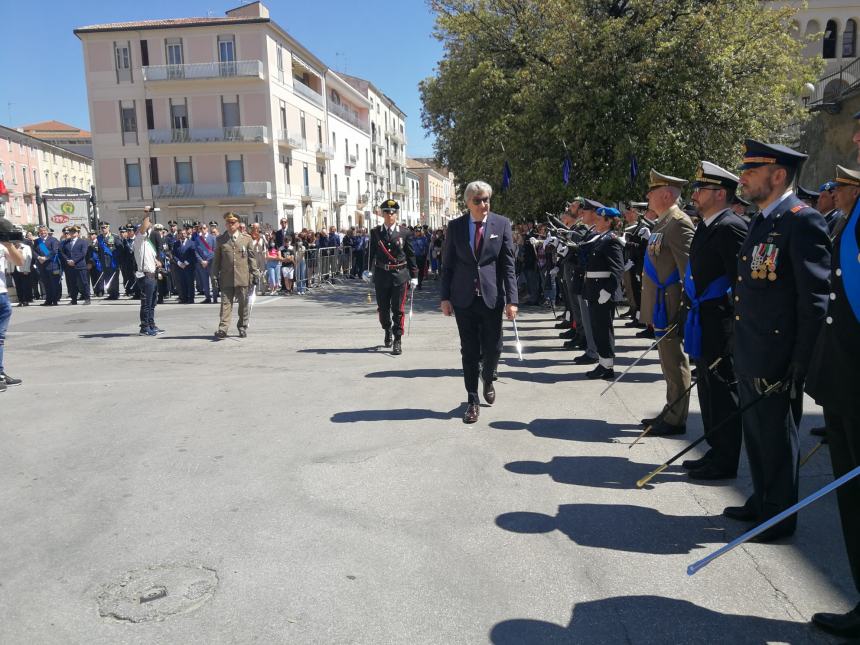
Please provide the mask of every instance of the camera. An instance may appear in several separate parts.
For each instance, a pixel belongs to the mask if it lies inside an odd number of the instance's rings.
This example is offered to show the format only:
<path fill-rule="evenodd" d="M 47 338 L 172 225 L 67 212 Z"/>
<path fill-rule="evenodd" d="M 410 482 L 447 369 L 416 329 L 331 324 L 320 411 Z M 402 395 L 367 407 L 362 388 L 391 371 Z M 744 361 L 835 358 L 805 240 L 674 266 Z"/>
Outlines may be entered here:
<path fill-rule="evenodd" d="M 13 225 L 12 223 L 4 218 L 0 217 L 0 242 L 7 242 L 24 241 L 24 231 L 21 227 Z"/>

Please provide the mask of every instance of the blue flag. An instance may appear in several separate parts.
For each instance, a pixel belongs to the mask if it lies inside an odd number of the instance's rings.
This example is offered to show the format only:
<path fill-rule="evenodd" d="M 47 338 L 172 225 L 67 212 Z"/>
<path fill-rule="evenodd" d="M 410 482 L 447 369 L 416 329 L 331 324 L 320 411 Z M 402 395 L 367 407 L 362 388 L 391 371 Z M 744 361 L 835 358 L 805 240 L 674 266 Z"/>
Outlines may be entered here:
<path fill-rule="evenodd" d="M 571 161 L 569 157 L 570 156 L 566 156 L 563 163 L 563 183 L 568 186 L 571 172 Z"/>
<path fill-rule="evenodd" d="M 506 190 L 510 186 L 512 175 L 510 167 L 507 160 L 506 160 L 504 164 L 502 182 L 502 191 Z"/>
<path fill-rule="evenodd" d="M 631 184 L 635 184 L 636 179 L 639 173 L 637 160 L 635 154 L 631 154 L 630 161 L 630 180 Z"/>

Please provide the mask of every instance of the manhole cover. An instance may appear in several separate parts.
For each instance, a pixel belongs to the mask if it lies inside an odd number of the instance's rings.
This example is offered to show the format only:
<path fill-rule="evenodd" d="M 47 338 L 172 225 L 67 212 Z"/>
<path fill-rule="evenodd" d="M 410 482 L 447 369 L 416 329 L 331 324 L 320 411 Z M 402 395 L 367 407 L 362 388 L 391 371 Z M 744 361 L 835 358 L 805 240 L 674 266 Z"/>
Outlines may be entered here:
<path fill-rule="evenodd" d="M 99 613 L 103 617 L 134 623 L 163 620 L 175 615 L 188 613 L 197 609 L 212 597 L 219 581 L 216 570 L 199 565 L 185 564 L 174 565 L 166 564 L 131 571 L 104 587 L 98 597 Z"/>

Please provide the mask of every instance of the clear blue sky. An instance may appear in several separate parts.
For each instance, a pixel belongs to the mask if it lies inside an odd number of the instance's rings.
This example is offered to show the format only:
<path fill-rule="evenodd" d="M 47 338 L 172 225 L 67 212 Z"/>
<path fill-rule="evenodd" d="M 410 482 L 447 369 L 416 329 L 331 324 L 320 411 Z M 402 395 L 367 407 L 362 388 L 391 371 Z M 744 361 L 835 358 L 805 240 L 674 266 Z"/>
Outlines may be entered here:
<path fill-rule="evenodd" d="M 220 16 L 226 10 L 245 3 L 213 0 L 148 0 L 141 2 L 111 4 L 102 0 L 25 0 L 3 3 L 4 34 L 0 42 L 0 59 L 3 63 L 0 84 L 0 124 L 13 127 L 53 119 L 88 129 L 89 119 L 80 41 L 72 34 L 73 28 L 91 24 L 149 19 L 213 15 Z M 432 38 L 433 15 L 423 0 L 372 0 L 364 3 L 341 0 L 302 1 L 292 0 L 264 0 L 273 20 L 333 69 L 367 78 L 394 100 L 407 114 L 408 155 L 414 156 L 432 155 L 432 141 L 426 138 L 420 124 L 419 81 L 432 74 L 442 53 L 441 45 Z"/>

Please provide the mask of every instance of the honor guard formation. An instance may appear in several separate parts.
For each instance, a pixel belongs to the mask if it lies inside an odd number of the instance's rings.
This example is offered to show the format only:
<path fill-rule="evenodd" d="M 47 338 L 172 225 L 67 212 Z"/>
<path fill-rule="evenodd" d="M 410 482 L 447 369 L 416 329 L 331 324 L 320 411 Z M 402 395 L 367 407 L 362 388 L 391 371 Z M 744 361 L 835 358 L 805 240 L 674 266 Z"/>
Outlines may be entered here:
<path fill-rule="evenodd" d="M 148 214 L 139 225 L 120 227 L 116 235 L 105 221 L 87 239 L 75 225 L 66 228 L 60 241 L 44 226 L 28 237 L 0 218 L 0 390 L 21 383 L 4 372 L 3 340 L 12 313 L 4 275 L 12 273 L 21 307 L 41 297 L 43 306 L 57 306 L 64 279 L 70 304 L 90 304 L 94 296 L 116 301 L 121 295 L 140 299 L 140 336 L 162 334 L 155 321 L 155 307 L 173 294 L 184 304 L 221 302 L 216 339 L 228 336 L 234 301 L 238 306 L 238 335 L 246 337 L 255 296 L 306 292 L 312 276 L 328 271 L 373 282 L 383 347 L 400 356 L 409 331 L 414 297 L 428 275 L 438 280 L 441 313 L 456 318 L 466 401 L 463 423 L 478 423 L 483 404 L 494 405 L 504 318 L 511 321 L 520 349 L 516 320 L 521 306 L 564 306 L 556 326 L 576 365 L 592 365 L 585 378 L 606 381 L 604 393 L 634 370 L 647 353 L 656 349 L 666 389 L 663 407 L 642 418 L 639 438 L 685 435 L 692 390 L 697 391 L 704 435 L 637 483 L 640 488 L 703 441 L 708 446 L 702 457 L 681 462 L 690 480 L 718 481 L 736 479 L 742 450 L 750 466 L 752 485 L 744 505 L 724 508 L 724 517 L 750 526 L 750 532 L 689 569 L 691 573 L 743 541 L 770 542 L 791 538 L 797 527 L 797 510 L 812 500 L 799 500 L 799 435 L 804 391 L 823 407 L 825 426 L 814 430 L 829 447 L 835 479 L 823 492 L 836 488 L 843 532 L 855 585 L 860 595 L 860 392 L 857 382 L 860 344 L 860 172 L 840 165 L 818 191 L 801 190 L 796 182 L 807 156 L 788 147 L 747 139 L 737 173 L 703 159 L 690 179 L 651 169 L 645 200 L 608 204 L 580 195 L 544 224 L 516 224 L 491 210 L 492 186 L 479 180 L 466 185 L 463 194 L 466 210 L 441 231 L 399 226 L 400 204 L 391 198 L 378 205 L 383 223 L 369 230 L 290 233 L 285 219 L 277 232 L 243 224 L 235 213 L 225 214 L 222 233 L 217 222 L 151 224 Z M 615 321 L 620 304 L 627 303 L 628 326 L 652 343 L 624 372 L 616 369 Z M 841 637 L 860 638 L 860 604 L 848 614 L 814 614 L 814 626 Z M 689 190 L 691 200 L 685 209 L 680 198 Z"/>

